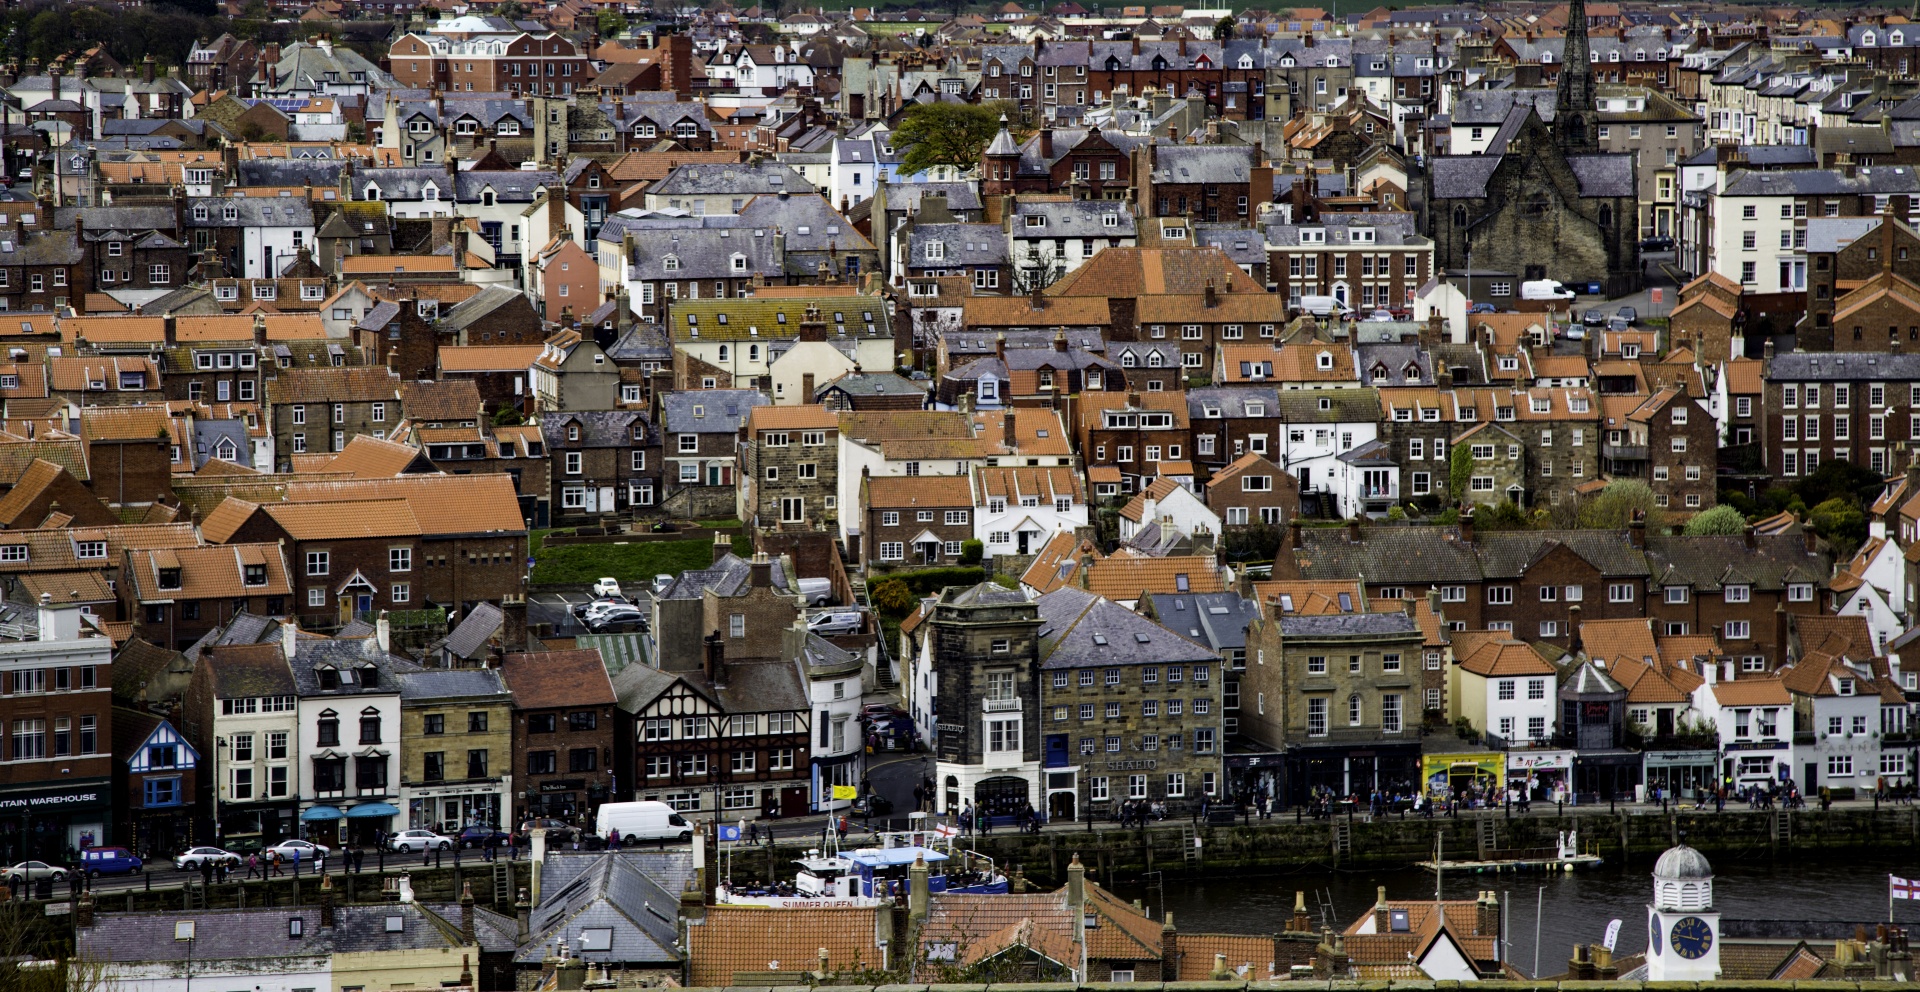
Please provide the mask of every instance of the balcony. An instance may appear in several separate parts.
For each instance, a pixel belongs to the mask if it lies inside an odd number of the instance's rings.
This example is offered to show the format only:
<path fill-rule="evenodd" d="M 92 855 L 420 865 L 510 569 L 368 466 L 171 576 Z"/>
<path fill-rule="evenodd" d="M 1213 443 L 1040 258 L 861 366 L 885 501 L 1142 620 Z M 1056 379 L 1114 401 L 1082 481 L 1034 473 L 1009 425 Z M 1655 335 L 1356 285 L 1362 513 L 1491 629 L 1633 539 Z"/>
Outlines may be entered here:
<path fill-rule="evenodd" d="M 1601 454 L 1605 458 L 1617 461 L 1646 461 L 1650 456 L 1649 447 L 1645 445 L 1616 444 L 1604 441 L 1601 446 Z"/>
<path fill-rule="evenodd" d="M 990 713 L 1003 712 L 1018 712 L 1022 707 L 1022 702 L 1018 697 L 1011 698 L 989 698 L 983 699 L 983 710 Z"/>

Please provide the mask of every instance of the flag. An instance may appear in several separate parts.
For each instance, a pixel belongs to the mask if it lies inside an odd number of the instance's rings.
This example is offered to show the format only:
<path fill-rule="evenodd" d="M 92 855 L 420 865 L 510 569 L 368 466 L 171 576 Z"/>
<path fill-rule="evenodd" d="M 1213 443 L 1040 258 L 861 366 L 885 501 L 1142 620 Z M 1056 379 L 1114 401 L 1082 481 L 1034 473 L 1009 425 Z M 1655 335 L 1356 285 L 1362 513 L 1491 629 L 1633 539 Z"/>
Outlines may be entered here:
<path fill-rule="evenodd" d="M 741 832 L 739 825 L 720 825 L 718 828 L 718 839 L 721 841 L 736 841 L 740 840 Z"/>
<path fill-rule="evenodd" d="M 831 798 L 834 800 L 855 800 L 858 796 L 857 787 L 849 785 L 834 785 L 832 788 L 832 794 Z"/>
<path fill-rule="evenodd" d="M 1920 881 L 1906 879 L 1896 876 L 1890 875 L 1891 898 L 1906 900 L 1920 898 Z"/>
<path fill-rule="evenodd" d="M 943 823 L 936 826 L 936 831 L 937 835 L 943 838 L 952 838 L 958 834 L 958 829 L 954 824 Z"/>

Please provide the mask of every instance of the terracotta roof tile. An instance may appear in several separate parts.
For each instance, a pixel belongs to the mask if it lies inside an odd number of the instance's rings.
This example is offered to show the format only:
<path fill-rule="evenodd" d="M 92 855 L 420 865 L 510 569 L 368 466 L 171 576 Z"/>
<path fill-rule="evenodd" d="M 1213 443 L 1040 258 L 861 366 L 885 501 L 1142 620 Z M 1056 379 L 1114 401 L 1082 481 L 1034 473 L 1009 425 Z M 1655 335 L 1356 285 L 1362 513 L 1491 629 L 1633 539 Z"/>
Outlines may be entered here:
<path fill-rule="evenodd" d="M 439 368 L 442 373 L 524 370 L 530 367 L 543 350 L 544 345 L 471 345 L 443 347 L 439 351 Z"/>
<path fill-rule="evenodd" d="M 401 381 L 395 373 L 383 366 L 360 367 L 346 366 L 326 366 L 315 368 L 298 368 L 281 370 L 279 376 L 267 382 L 267 397 L 272 404 L 352 402 L 399 400 Z"/>
<path fill-rule="evenodd" d="M 865 480 L 867 506 L 874 508 L 924 507 L 972 507 L 974 503 L 972 487 L 968 476 L 875 476 Z"/>
<path fill-rule="evenodd" d="M 522 709 L 542 709 L 575 706 L 611 705 L 617 700 L 598 649 L 575 649 L 532 653 L 508 653 L 501 664 L 502 674 L 514 696 L 515 707 Z"/>
<path fill-rule="evenodd" d="M 1783 681 L 1779 678 L 1758 678 L 1716 683 L 1712 691 L 1717 702 L 1723 706 L 1745 706 L 1790 705 L 1791 697 Z"/>
<path fill-rule="evenodd" d="M 749 433 L 767 430 L 808 430 L 812 429 L 831 430 L 839 428 L 841 424 L 840 418 L 833 412 L 817 404 L 779 406 L 767 405 L 755 407 L 749 411 L 746 428 Z"/>
<path fill-rule="evenodd" d="M 135 600 L 143 602 L 162 600 L 225 599 L 269 595 L 289 595 L 294 591 L 282 550 L 277 544 L 259 543 L 128 552 L 126 579 L 132 583 Z M 180 588 L 163 588 L 159 580 L 160 568 L 180 568 Z M 245 584 L 247 566 L 264 566 L 264 582 L 252 585 Z"/>
<path fill-rule="evenodd" d="M 265 505 L 264 511 L 296 540 L 334 540 L 378 537 L 417 536 L 423 533 L 422 527 L 406 500 L 395 498 L 332 502 L 273 503 Z"/>
<path fill-rule="evenodd" d="M 719 905 L 709 908 L 700 926 L 688 928 L 692 984 L 715 988 L 732 985 L 736 974 L 775 971 L 809 971 L 819 967 L 819 951 L 825 948 L 829 970 L 877 969 L 881 954 L 877 941 L 879 913 L 890 911 L 883 907 L 762 908 Z"/>
<path fill-rule="evenodd" d="M 524 533 L 526 529 L 512 479 L 504 473 L 468 475 L 423 475 L 388 479 L 288 482 L 285 495 L 289 502 L 327 502 L 396 499 L 406 500 L 426 534 L 489 533 Z"/>

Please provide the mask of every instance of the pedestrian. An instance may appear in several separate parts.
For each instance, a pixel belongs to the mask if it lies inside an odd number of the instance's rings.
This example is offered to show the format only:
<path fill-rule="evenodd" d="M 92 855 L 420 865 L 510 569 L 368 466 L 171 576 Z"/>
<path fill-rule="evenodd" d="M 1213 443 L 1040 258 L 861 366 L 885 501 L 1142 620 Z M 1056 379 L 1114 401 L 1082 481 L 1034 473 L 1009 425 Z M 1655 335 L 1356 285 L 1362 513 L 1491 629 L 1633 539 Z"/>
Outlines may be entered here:
<path fill-rule="evenodd" d="M 214 864 L 209 860 L 203 859 L 200 864 L 200 868 L 203 879 L 203 887 L 210 887 L 213 880 Z"/>
<path fill-rule="evenodd" d="M 325 869 L 326 852 L 317 850 L 316 855 L 315 869 L 318 874 L 325 875 Z"/>
<path fill-rule="evenodd" d="M 247 863 L 248 867 L 246 878 L 250 879 L 263 877 L 260 873 L 260 855 L 256 852 L 249 855 Z"/>
<path fill-rule="evenodd" d="M 296 847 L 292 852 L 292 868 L 294 876 L 298 879 L 300 871 L 300 851 Z"/>
<path fill-rule="evenodd" d="M 750 821 L 748 827 L 748 842 L 751 844 L 757 844 L 758 840 L 758 830 L 757 821 Z"/>
<path fill-rule="evenodd" d="M 609 850 L 618 850 L 621 844 L 621 835 L 617 828 L 612 828 L 609 832 L 607 839 L 607 845 Z"/>
<path fill-rule="evenodd" d="M 839 840 L 844 842 L 846 836 L 849 830 L 849 821 L 843 813 L 837 820 L 836 827 Z"/>
<path fill-rule="evenodd" d="M 484 847 L 485 861 L 492 862 L 496 860 L 496 853 L 497 839 L 493 833 L 489 831 L 483 842 Z"/>

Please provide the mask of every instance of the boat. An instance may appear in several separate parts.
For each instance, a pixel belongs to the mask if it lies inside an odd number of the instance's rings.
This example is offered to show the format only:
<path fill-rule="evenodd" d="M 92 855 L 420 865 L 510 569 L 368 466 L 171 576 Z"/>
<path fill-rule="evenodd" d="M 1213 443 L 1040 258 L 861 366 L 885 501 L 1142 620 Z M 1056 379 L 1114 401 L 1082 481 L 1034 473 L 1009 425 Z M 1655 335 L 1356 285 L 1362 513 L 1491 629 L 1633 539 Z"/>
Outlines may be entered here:
<path fill-rule="evenodd" d="M 877 833 L 872 844 L 848 851 L 839 851 L 834 834 L 828 833 L 825 847 L 811 849 L 793 863 L 798 867 L 791 882 L 734 884 L 731 877 L 731 850 L 723 849 L 724 880 L 716 886 L 715 901 L 731 905 L 758 905 L 771 907 L 878 906 L 892 903 L 908 894 L 913 864 L 923 860 L 928 869 L 929 893 L 1007 894 L 1009 881 L 988 856 L 969 850 L 953 850 L 951 829 L 936 828 Z"/>

